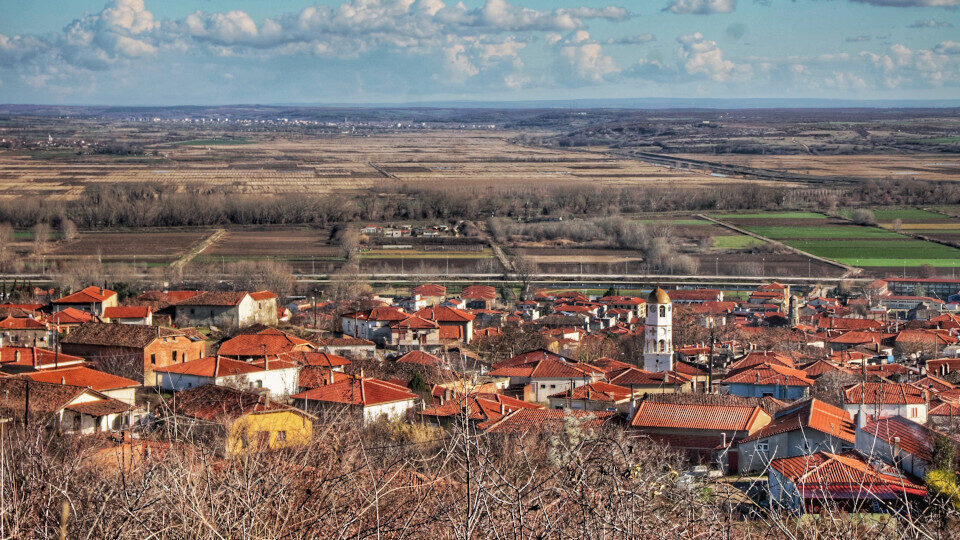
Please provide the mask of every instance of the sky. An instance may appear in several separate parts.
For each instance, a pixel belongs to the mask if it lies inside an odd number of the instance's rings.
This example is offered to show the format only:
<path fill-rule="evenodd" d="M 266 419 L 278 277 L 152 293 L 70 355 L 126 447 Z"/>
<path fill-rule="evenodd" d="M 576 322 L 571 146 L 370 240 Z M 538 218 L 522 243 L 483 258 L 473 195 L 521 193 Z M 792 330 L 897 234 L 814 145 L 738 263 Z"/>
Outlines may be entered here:
<path fill-rule="evenodd" d="M 479 0 L 0 0 L 0 103 L 120 105 L 394 103 L 449 100 L 504 101 L 664 97 L 711 98 L 955 99 L 960 97 L 960 0 Z"/>

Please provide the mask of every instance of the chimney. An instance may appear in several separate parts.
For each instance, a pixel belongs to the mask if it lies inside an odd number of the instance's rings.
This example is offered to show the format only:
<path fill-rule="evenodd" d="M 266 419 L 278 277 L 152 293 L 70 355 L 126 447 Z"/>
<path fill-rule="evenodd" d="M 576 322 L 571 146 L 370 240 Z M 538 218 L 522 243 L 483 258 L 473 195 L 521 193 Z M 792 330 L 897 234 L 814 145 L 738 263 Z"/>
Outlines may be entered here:
<path fill-rule="evenodd" d="M 214 368 L 213 373 L 213 377 L 216 378 L 219 372 L 220 360 L 220 356 L 218 353 L 215 357 Z"/>
<path fill-rule="evenodd" d="M 630 387 L 629 410 L 628 417 L 628 421 L 632 421 L 633 416 L 634 416 L 636 408 L 636 396 L 635 396 L 633 384 L 632 383 Z"/>
<path fill-rule="evenodd" d="M 506 414 L 505 406 L 503 402 L 501 400 L 500 405 L 500 415 L 502 416 Z"/>
<path fill-rule="evenodd" d="M 328 384 L 333 384 L 334 382 L 334 374 L 333 369 L 330 369 L 329 371 L 328 380 Z"/>
<path fill-rule="evenodd" d="M 856 430 L 864 430 L 866 423 L 866 414 L 865 409 L 863 404 L 861 403 L 858 408 L 858 411 L 855 416 Z"/>
<path fill-rule="evenodd" d="M 726 447 L 727 445 L 727 436 L 726 432 L 723 432 L 721 433 L 722 437 L 722 441 L 721 445 L 722 447 Z"/>

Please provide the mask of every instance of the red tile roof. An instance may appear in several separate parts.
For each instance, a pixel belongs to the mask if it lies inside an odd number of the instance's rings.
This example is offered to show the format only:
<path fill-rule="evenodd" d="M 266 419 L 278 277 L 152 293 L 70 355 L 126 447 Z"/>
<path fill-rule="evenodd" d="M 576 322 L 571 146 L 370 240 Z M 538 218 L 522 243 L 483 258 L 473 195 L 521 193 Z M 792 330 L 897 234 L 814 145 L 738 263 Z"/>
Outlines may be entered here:
<path fill-rule="evenodd" d="M 351 364 L 350 360 L 341 356 L 325 352 L 311 351 L 292 351 L 294 352 L 283 353 L 278 356 L 281 359 L 293 362 L 303 366 L 309 366 L 329 368 L 343 366 Z"/>
<path fill-rule="evenodd" d="M 150 306 L 122 306 L 118 307 L 109 307 L 104 309 L 104 317 L 112 319 L 122 319 L 126 318 L 135 319 L 146 318 L 151 314 L 152 310 Z"/>
<path fill-rule="evenodd" d="M 291 398 L 319 402 L 336 403 L 367 406 L 417 399 L 419 397 L 404 387 L 377 379 L 360 377 L 353 377 L 349 379 L 319 387 L 291 396 Z"/>
<path fill-rule="evenodd" d="M 848 413 L 844 410 L 813 398 L 806 400 L 779 411 L 775 414 L 771 423 L 739 442 L 742 443 L 800 429 L 809 430 L 815 430 L 851 443 L 855 442 L 855 426 Z"/>
<path fill-rule="evenodd" d="M 422 296 L 445 296 L 446 292 L 446 287 L 441 285 L 426 283 L 413 288 L 412 293 L 419 294 Z"/>
<path fill-rule="evenodd" d="M 926 403 L 926 399 L 922 390 L 910 385 L 899 383 L 859 383 L 848 387 L 844 391 L 845 396 L 844 401 L 849 404 L 894 404 L 898 405 Z"/>
<path fill-rule="evenodd" d="M 8 365 L 41 368 L 55 366 L 61 364 L 72 364 L 85 362 L 83 358 L 66 354 L 51 350 L 34 347 L 0 347 L 0 366 L 4 366 Z"/>
<path fill-rule="evenodd" d="M 96 370 L 83 366 L 61 368 L 27 373 L 23 374 L 35 381 L 64 384 L 72 386 L 88 387 L 94 390 L 101 391 L 135 387 L 140 387 L 139 382 L 115 375 Z"/>
<path fill-rule="evenodd" d="M 474 285 L 464 288 L 460 296 L 465 299 L 492 300 L 496 298 L 496 290 L 494 287 L 481 285 Z"/>
<path fill-rule="evenodd" d="M 299 389 L 307 389 L 318 388 L 333 383 L 344 381 L 353 377 L 352 375 L 324 368 L 307 366 L 301 369 L 299 373 Z"/>
<path fill-rule="evenodd" d="M 99 303 L 116 295 L 116 292 L 98 287 L 90 286 L 74 293 L 52 301 L 53 304 L 84 304 Z"/>
<path fill-rule="evenodd" d="M 413 350 L 396 359 L 396 362 L 430 366 L 436 366 L 442 364 L 443 360 L 435 356 L 420 350 Z"/>
<path fill-rule="evenodd" d="M 249 293 L 252 299 L 256 301 L 268 300 L 269 299 L 277 298 L 277 295 L 269 291 L 265 290 L 260 290 L 262 291 L 257 291 Z"/>
<path fill-rule="evenodd" d="M 679 386 L 687 383 L 691 380 L 688 376 L 669 371 L 659 372 L 651 372 L 634 367 L 608 372 L 607 375 L 611 382 L 624 387 L 629 387 L 630 385 L 653 386 Z"/>
<path fill-rule="evenodd" d="M 315 346 L 310 342 L 274 328 L 265 328 L 254 333 L 243 333 L 225 341 L 220 346 L 218 354 L 225 356 L 248 356 L 253 357 L 267 355 L 272 356 L 295 351 L 313 350 Z"/>
<path fill-rule="evenodd" d="M 759 426 L 769 416 L 758 406 L 720 405 L 705 405 L 674 403 L 660 403 L 647 400 L 640 404 L 631 422 L 632 426 L 642 428 L 667 428 L 728 431 L 748 431 Z"/>
<path fill-rule="evenodd" d="M 63 325 L 78 324 L 94 321 L 95 319 L 93 315 L 87 312 L 79 310 L 75 308 L 69 307 L 54 313 L 46 317 L 44 320 L 52 324 L 65 324 Z"/>
<path fill-rule="evenodd" d="M 933 450 L 937 436 L 945 437 L 956 445 L 960 445 L 960 440 L 944 433 L 939 432 L 900 416 L 891 416 L 870 421 L 864 426 L 863 431 L 892 446 L 897 438 L 900 449 L 927 462 L 933 462 Z"/>
<path fill-rule="evenodd" d="M 727 371 L 731 374 L 742 370 L 751 368 L 755 366 L 774 363 L 790 368 L 794 368 L 794 361 L 789 357 L 779 353 L 768 351 L 753 351 L 748 353 L 741 359 L 732 364 Z"/>
<path fill-rule="evenodd" d="M 9 330 L 43 330 L 47 329 L 47 325 L 40 321 L 28 318 L 18 318 L 8 317 L 0 322 L 0 329 Z"/>
<path fill-rule="evenodd" d="M 407 317 L 403 320 L 391 322 L 389 326 L 393 329 L 404 330 L 408 329 L 421 330 L 439 329 L 439 324 L 431 320 L 415 315 Z"/>
<path fill-rule="evenodd" d="M 804 366 L 802 369 L 810 379 L 815 379 L 826 373 L 835 372 L 852 373 L 852 371 L 838 366 L 830 362 L 822 359 Z"/>
<path fill-rule="evenodd" d="M 439 418 L 447 418 L 465 414 L 472 420 L 487 422 L 494 422 L 513 411 L 521 409 L 540 409 L 540 406 L 496 393 L 472 393 L 467 396 L 459 395 L 446 401 L 445 403 L 426 408 L 420 413 L 424 416 Z"/>
<path fill-rule="evenodd" d="M 475 319 L 474 315 L 463 310 L 448 306 L 432 306 L 420 310 L 414 313 L 420 317 L 441 323 L 466 323 Z"/>
<path fill-rule="evenodd" d="M 602 357 L 591 361 L 591 364 L 601 369 L 606 373 L 613 371 L 618 371 L 636 366 L 628 363 L 605 357 Z"/>
<path fill-rule="evenodd" d="M 722 384 L 744 384 L 767 385 L 781 384 L 787 386 L 801 386 L 808 387 L 813 386 L 813 380 L 809 379 L 804 371 L 791 368 L 775 363 L 760 365 L 738 371 L 722 380 Z"/>
<path fill-rule="evenodd" d="M 884 468 L 880 470 L 864 461 L 856 454 L 833 454 L 825 452 L 818 452 L 814 454 L 776 459 L 769 465 L 788 480 L 795 484 L 803 497 L 820 499 L 826 497 L 842 496 L 846 498 L 863 498 L 896 499 L 905 494 L 919 496 L 926 496 L 926 488 L 921 484 L 907 477 L 902 476 L 893 468 Z"/>
<path fill-rule="evenodd" d="M 182 363 L 154 369 L 154 371 L 159 372 L 206 377 L 221 377 L 263 372 L 263 367 L 258 367 L 250 363 L 237 361 L 227 358 L 205 357 Z"/>
<path fill-rule="evenodd" d="M 610 403 L 616 403 L 629 399 L 630 395 L 630 389 L 625 387 L 600 381 L 598 381 L 574 388 L 572 391 L 562 391 L 549 396 L 551 398 L 563 398 L 578 401 L 590 401 Z"/>

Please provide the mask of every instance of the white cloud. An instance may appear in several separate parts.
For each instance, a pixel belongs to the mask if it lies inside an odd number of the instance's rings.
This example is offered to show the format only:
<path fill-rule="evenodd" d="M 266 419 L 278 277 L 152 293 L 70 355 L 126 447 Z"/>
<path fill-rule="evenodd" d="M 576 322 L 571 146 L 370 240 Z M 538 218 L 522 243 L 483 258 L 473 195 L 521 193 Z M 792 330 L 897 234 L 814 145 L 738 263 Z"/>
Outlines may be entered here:
<path fill-rule="evenodd" d="M 583 81 L 599 82 L 614 74 L 620 72 L 612 58 L 604 54 L 601 45 L 590 40 L 590 34 L 584 31 L 577 31 L 568 38 L 567 44 L 561 48 L 561 54 L 568 62 L 574 76 Z"/>
<path fill-rule="evenodd" d="M 725 82 L 733 78 L 745 75 L 749 70 L 749 66 L 736 64 L 729 60 L 725 59 L 721 50 L 715 41 L 707 40 L 700 32 L 679 37 L 677 41 L 681 44 L 680 56 L 684 69 L 689 75 L 706 77 L 716 82 Z"/>
<path fill-rule="evenodd" d="M 736 0 L 674 0 L 662 11 L 668 11 L 679 14 L 699 14 L 703 15 L 721 13 L 731 13 L 736 7 Z"/>

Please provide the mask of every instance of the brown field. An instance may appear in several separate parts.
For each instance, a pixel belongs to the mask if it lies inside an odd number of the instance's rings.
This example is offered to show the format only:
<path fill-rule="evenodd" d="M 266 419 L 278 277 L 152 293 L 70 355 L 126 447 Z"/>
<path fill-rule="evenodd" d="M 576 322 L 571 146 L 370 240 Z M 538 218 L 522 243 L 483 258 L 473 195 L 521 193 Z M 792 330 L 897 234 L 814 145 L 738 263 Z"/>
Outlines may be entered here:
<path fill-rule="evenodd" d="M 58 243 L 48 256 L 49 259 L 73 259 L 98 257 L 105 262 L 126 262 L 134 260 L 149 262 L 171 261 L 186 253 L 191 247 L 204 239 L 212 232 L 208 229 L 165 231 L 166 230 L 147 229 L 118 232 L 83 232 L 73 241 Z"/>
<path fill-rule="evenodd" d="M 340 258 L 340 248 L 329 244 L 330 230 L 293 227 L 272 227 L 268 229 L 231 229 L 217 242 L 204 251 L 202 257 L 233 259 L 260 258 L 277 258 L 287 260 Z"/>
<path fill-rule="evenodd" d="M 844 176 L 879 179 L 907 179 L 949 181 L 960 181 L 960 157 L 950 154 L 857 155 L 727 155 L 675 154 L 676 157 L 711 161 L 721 163 L 784 171 L 801 174 L 836 176 Z"/>
<path fill-rule="evenodd" d="M 70 151 L 33 154 L 0 151 L 0 200 L 28 194 L 68 199 L 78 196 L 87 185 L 148 182 L 177 186 L 203 186 L 227 188 L 230 192 L 256 194 L 355 192 L 359 190 L 380 189 L 389 184 L 449 189 L 499 188 L 596 185 L 607 186 L 667 185 L 693 188 L 717 184 L 764 183 L 752 180 L 721 179 L 695 171 L 680 171 L 606 155 L 600 152 L 528 147 L 510 142 L 512 132 L 470 131 L 425 131 L 414 134 L 384 134 L 361 137 L 345 135 L 306 137 L 250 134 L 251 144 L 231 145 L 188 145 L 158 144 L 146 148 L 157 156 L 76 155 Z"/>

